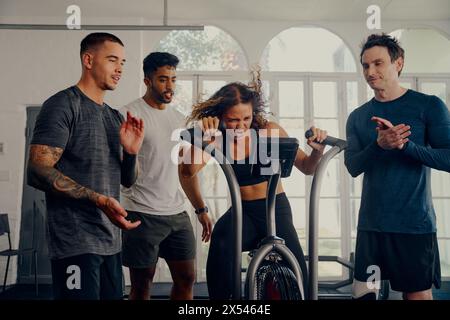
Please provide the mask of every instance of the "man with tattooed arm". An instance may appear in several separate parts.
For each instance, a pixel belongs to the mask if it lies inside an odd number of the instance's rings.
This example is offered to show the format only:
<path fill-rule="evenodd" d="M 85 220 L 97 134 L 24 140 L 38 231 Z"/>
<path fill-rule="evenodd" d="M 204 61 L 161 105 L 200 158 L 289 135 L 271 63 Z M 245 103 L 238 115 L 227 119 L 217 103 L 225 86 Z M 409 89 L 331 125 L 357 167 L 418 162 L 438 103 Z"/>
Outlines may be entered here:
<path fill-rule="evenodd" d="M 143 121 L 128 113 L 126 120 L 103 101 L 106 90 L 114 90 L 119 82 L 125 60 L 123 43 L 116 36 L 106 33 L 91 33 L 82 40 L 80 51 L 82 70 L 81 78 L 77 84 L 55 94 L 44 103 L 37 119 L 30 147 L 30 157 L 28 163 L 28 184 L 46 192 L 49 253 L 51 261 L 54 299 L 122 299 L 121 229 L 128 230 L 138 227 L 140 220 L 132 223 L 126 219 L 127 211 L 118 203 L 120 184 L 129 187 L 136 181 L 138 170 L 136 156 L 142 144 L 144 134 Z"/>

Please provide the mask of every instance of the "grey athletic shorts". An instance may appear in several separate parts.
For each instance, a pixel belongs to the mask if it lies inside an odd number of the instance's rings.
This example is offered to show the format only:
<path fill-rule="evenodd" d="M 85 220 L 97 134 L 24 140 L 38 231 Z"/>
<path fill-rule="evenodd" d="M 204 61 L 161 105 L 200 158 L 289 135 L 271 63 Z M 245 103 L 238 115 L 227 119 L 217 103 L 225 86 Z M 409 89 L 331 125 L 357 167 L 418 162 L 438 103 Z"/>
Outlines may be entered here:
<path fill-rule="evenodd" d="M 123 237 L 122 260 L 123 265 L 132 268 L 143 268 L 154 267 L 160 257 L 170 261 L 180 261 L 191 260 L 195 258 L 195 239 L 191 222 L 189 216 L 186 211 L 178 214 L 167 216 L 153 215 L 132 211 L 128 211 L 128 215 L 127 219 L 133 221 L 140 220 L 141 224 L 136 228 L 131 230 L 123 231 Z"/>

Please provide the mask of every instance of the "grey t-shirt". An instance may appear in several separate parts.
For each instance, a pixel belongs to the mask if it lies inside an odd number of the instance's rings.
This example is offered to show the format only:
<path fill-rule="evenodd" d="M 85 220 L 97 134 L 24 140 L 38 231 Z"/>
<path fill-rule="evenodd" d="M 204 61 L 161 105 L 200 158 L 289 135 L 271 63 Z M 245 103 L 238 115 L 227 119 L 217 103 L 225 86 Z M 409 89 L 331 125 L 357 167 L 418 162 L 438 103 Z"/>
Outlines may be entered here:
<path fill-rule="evenodd" d="M 64 151 L 56 166 L 58 170 L 78 183 L 99 193 L 119 200 L 120 186 L 121 149 L 119 135 L 120 125 L 123 119 L 119 112 L 106 105 L 99 105 L 83 94 L 79 87 L 73 86 L 54 95 L 44 102 L 37 119 L 31 144 L 39 144 L 62 148 Z M 87 253 L 103 255 L 112 255 L 121 251 L 121 238 L 120 229 L 112 224 L 105 214 L 92 203 L 63 197 L 50 193 L 46 193 L 49 249 L 51 259 L 58 259 Z"/>
<path fill-rule="evenodd" d="M 177 160 L 179 148 L 178 140 L 185 121 L 183 115 L 172 106 L 168 106 L 163 110 L 156 109 L 148 105 L 143 98 L 139 98 L 119 110 L 125 115 L 128 110 L 132 114 L 143 119 L 145 126 L 145 135 L 143 143 L 138 155 L 139 167 L 139 176 L 131 188 L 121 187 L 121 203 L 126 210 L 137 211 L 143 213 L 157 215 L 175 215 L 185 210 L 185 206 L 182 192 L 179 187 L 178 167 Z"/>

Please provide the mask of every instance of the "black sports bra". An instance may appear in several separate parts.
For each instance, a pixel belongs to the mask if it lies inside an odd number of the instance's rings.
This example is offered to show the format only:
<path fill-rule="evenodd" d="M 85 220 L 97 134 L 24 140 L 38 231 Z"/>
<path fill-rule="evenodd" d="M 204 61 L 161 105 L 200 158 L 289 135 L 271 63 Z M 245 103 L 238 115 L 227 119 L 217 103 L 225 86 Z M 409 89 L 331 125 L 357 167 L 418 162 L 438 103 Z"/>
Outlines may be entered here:
<path fill-rule="evenodd" d="M 268 180 L 269 176 L 260 175 L 258 176 L 253 176 L 251 173 L 252 164 L 257 163 L 255 158 L 258 153 L 258 149 L 259 133 L 256 129 L 256 151 L 253 147 L 249 156 L 244 159 L 238 160 L 233 160 L 228 154 L 228 161 L 230 162 L 236 176 L 239 186 L 246 186 L 258 184 Z M 224 146 L 228 145 L 224 142 Z"/>

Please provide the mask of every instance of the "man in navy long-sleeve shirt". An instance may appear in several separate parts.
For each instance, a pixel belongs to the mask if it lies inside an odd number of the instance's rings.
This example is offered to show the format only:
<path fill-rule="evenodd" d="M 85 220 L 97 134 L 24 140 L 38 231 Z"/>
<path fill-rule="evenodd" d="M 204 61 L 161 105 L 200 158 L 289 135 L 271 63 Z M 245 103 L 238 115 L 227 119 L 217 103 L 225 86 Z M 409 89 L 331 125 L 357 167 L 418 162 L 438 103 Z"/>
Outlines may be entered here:
<path fill-rule="evenodd" d="M 395 39 L 385 34 L 369 36 L 361 51 L 361 61 L 365 78 L 375 93 L 375 97 L 351 113 L 347 122 L 347 134 L 348 148 L 345 153 L 345 165 L 353 178 L 364 173 L 361 205 L 359 215 L 355 262 L 355 280 L 353 284 L 353 298 L 372 298 L 376 296 L 376 289 L 368 283 L 373 279 L 373 271 L 380 271 L 382 279 L 389 279 L 393 290 L 404 292 L 405 299 L 432 299 L 431 286 L 440 287 L 440 266 L 436 235 L 436 221 L 432 201 L 430 183 L 430 168 L 450 172 L 450 116 L 446 106 L 439 98 L 403 88 L 399 85 L 399 76 L 403 67 L 404 51 Z"/>

